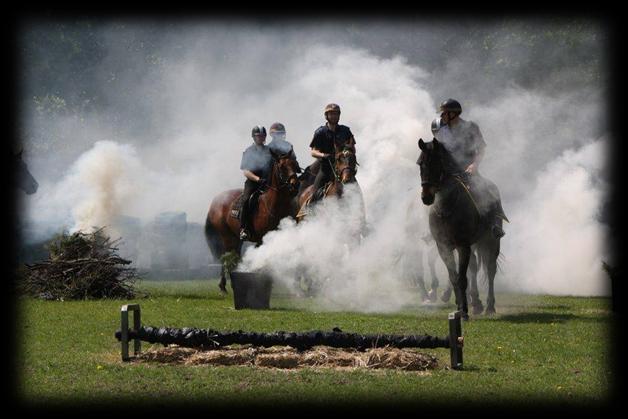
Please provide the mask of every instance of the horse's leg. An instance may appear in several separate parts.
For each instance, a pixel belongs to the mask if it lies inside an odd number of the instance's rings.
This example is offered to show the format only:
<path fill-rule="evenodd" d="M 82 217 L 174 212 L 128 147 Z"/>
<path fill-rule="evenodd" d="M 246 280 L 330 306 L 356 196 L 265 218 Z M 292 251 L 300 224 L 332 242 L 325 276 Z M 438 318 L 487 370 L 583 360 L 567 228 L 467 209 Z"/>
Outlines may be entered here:
<path fill-rule="evenodd" d="M 454 290 L 456 298 L 456 303 L 459 311 L 462 311 L 462 315 L 463 319 L 468 320 L 468 308 L 466 291 L 467 293 L 467 271 L 468 269 L 471 251 L 470 246 L 461 246 L 457 247 L 458 255 L 458 274 L 454 286 Z"/>
<path fill-rule="evenodd" d="M 436 274 L 435 268 L 435 264 L 437 256 L 437 251 L 436 247 L 431 247 L 428 251 L 427 258 L 427 262 L 429 267 L 432 280 L 431 283 L 431 288 L 428 294 L 428 297 L 431 302 L 435 302 L 437 298 L 437 291 L 439 284 L 438 278 Z M 449 301 L 450 296 L 452 287 L 448 286 L 449 293 L 445 302 Z M 443 298 L 446 297 L 444 293 Z"/>
<path fill-rule="evenodd" d="M 226 287 L 226 270 L 223 262 L 221 269 L 219 287 L 221 294 L 225 295 L 228 293 Z"/>
<path fill-rule="evenodd" d="M 422 275 L 423 269 L 422 257 L 423 255 L 422 249 L 418 248 L 412 253 L 405 248 L 399 258 L 401 269 L 401 275 L 404 281 L 409 287 L 418 289 L 421 299 L 424 300 L 428 294 L 424 284 Z"/>
<path fill-rule="evenodd" d="M 484 262 L 487 270 L 488 283 L 488 287 L 487 306 L 485 314 L 491 315 L 496 313 L 495 307 L 494 284 L 494 279 L 496 274 L 497 266 L 497 258 L 499 254 L 500 250 L 500 243 L 499 238 L 493 241 L 494 245 L 490 246 L 486 251 Z"/>
<path fill-rule="evenodd" d="M 448 272 L 449 280 L 450 284 L 455 288 L 455 283 L 457 282 L 457 278 L 456 265 L 453 250 L 453 248 L 446 247 L 437 243 L 437 248 L 438 252 L 446 267 Z M 448 302 L 450 297 L 451 292 L 446 296 L 444 293 L 442 299 L 444 302 Z"/>
<path fill-rule="evenodd" d="M 471 304 L 473 308 L 473 314 L 476 315 L 483 313 L 484 308 L 480 299 L 478 290 L 477 281 L 477 277 L 479 269 L 479 257 L 476 256 L 476 252 L 472 251 L 470 255 L 469 266 L 469 275 L 470 279 L 469 296 L 471 300 Z"/>
<path fill-rule="evenodd" d="M 454 289 L 453 284 L 452 280 L 448 281 L 447 286 L 442 296 L 441 295 L 441 300 L 444 302 L 449 302 L 450 299 Z M 456 264 L 455 259 L 454 261 L 454 267 Z"/>
<path fill-rule="evenodd" d="M 417 269 L 410 269 L 410 274 L 412 277 L 412 284 L 417 286 L 423 303 L 430 302 L 424 280 L 423 252 L 420 250 L 416 256 L 416 266 L 413 266 Z"/>

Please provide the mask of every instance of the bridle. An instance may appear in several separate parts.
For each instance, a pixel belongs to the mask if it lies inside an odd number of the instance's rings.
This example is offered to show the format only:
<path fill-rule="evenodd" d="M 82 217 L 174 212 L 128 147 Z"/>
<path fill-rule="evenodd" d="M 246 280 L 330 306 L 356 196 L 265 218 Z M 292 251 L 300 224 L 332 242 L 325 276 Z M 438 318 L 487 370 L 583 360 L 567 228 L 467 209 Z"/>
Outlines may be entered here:
<path fill-rule="evenodd" d="M 346 183 L 342 181 L 342 177 L 345 171 L 349 171 L 353 178 L 357 173 L 357 168 L 352 166 L 350 160 L 348 165 L 340 170 L 338 173 L 334 166 L 336 165 L 331 165 L 332 171 L 336 180 L 343 184 Z M 341 154 L 344 158 L 348 159 L 352 158 L 349 156 L 356 156 L 349 150 L 346 149 L 341 152 L 336 154 Z M 336 157 L 336 163 L 340 160 Z M 358 165 L 357 161 L 355 161 L 355 165 Z"/>
<path fill-rule="evenodd" d="M 466 194 L 474 206 L 479 215 L 480 211 L 476 202 L 465 183 L 463 178 L 464 174 L 458 171 L 452 173 L 446 170 L 447 164 L 448 162 L 445 160 L 443 151 L 435 151 L 432 149 L 431 153 L 438 152 L 438 159 L 439 167 L 438 180 L 435 182 L 430 179 L 423 179 L 423 171 L 421 174 L 422 179 L 421 184 L 422 187 L 433 187 L 434 194 L 438 193 L 441 190 L 446 179 L 452 179 L 456 185 L 459 185 L 466 193 Z M 454 198 L 454 202 L 450 202 L 448 205 L 452 207 L 456 205 L 459 199 L 460 194 L 458 192 Z M 449 214 L 439 213 L 439 216 L 444 217 Z"/>
<path fill-rule="evenodd" d="M 433 150 L 429 153 L 438 153 L 439 163 L 439 168 L 438 179 L 435 183 L 432 179 L 422 172 L 421 173 L 421 186 L 424 187 L 430 187 L 430 186 L 434 188 L 435 192 L 439 191 L 444 180 L 446 174 L 444 168 L 445 168 L 445 164 L 443 156 L 443 153 Z M 432 174 L 429 169 L 428 167 L 428 174 Z M 424 176 L 428 178 L 424 180 Z M 425 150 L 423 154 L 425 157 Z"/>
<path fill-rule="evenodd" d="M 276 191 L 280 191 L 281 189 L 288 188 L 292 191 L 294 190 L 296 185 L 298 185 L 298 182 L 295 182 L 294 187 L 290 180 L 294 179 L 299 178 L 295 172 L 285 178 L 279 166 L 279 161 L 283 159 L 290 158 L 285 155 L 275 157 L 276 164 L 274 165 L 276 169 L 277 175 L 279 182 L 279 186 L 276 188 L 268 184 L 267 187 Z"/>

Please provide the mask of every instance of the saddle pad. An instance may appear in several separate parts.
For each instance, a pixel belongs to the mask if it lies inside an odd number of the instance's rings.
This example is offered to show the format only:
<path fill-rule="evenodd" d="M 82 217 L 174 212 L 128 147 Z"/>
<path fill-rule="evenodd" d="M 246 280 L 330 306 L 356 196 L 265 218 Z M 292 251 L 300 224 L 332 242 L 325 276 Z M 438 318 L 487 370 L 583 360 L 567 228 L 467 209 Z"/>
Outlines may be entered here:
<path fill-rule="evenodd" d="M 230 212 L 230 216 L 234 218 L 239 219 L 242 207 L 244 202 L 243 198 L 243 194 L 240 194 L 237 199 L 233 202 Z"/>

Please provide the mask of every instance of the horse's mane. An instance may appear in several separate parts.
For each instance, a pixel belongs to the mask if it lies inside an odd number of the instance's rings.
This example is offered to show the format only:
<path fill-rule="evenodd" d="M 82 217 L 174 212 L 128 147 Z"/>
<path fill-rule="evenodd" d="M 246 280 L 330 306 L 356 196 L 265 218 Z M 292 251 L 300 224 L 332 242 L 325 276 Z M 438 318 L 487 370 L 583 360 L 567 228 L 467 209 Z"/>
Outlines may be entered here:
<path fill-rule="evenodd" d="M 462 173 L 464 171 L 456 161 L 451 153 L 444 145 L 436 140 L 433 140 L 431 144 L 432 144 L 432 151 L 438 153 L 442 156 L 443 168 L 446 174 L 451 175 Z"/>

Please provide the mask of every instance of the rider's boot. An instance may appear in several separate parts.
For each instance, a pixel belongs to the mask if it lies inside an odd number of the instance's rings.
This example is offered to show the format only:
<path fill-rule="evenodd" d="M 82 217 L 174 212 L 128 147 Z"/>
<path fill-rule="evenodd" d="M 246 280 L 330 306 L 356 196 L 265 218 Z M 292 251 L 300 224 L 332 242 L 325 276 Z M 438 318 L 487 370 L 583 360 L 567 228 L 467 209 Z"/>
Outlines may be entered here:
<path fill-rule="evenodd" d="M 241 209 L 240 220 L 240 224 L 241 226 L 239 236 L 240 240 L 243 241 L 248 240 L 250 234 L 247 227 L 248 211 L 248 202 L 245 202 L 242 207 Z"/>
<path fill-rule="evenodd" d="M 322 199 L 322 198 L 324 194 L 324 189 L 325 188 L 321 187 L 315 190 L 310 201 L 310 203 L 314 203 Z"/>
<path fill-rule="evenodd" d="M 494 237 L 499 240 L 501 238 L 506 234 L 502 227 L 502 222 L 508 220 L 505 214 L 501 205 L 501 201 L 497 201 L 494 208 L 491 212 L 491 226 L 492 224 L 491 230 Z"/>

